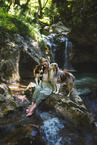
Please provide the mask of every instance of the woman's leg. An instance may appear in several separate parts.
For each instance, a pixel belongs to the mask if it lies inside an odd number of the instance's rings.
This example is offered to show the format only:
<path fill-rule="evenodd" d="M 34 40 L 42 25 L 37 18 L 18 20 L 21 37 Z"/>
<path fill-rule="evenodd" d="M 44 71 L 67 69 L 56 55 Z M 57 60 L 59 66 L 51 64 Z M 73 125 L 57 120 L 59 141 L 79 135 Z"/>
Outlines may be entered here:
<path fill-rule="evenodd" d="M 25 116 L 29 116 L 32 115 L 33 112 L 36 107 L 44 100 L 52 93 L 52 88 L 50 84 L 46 82 L 45 84 L 43 81 L 42 86 L 42 87 L 40 90 L 39 88 L 37 89 L 36 90 L 34 94 L 33 95 L 33 100 L 34 104 L 33 102 L 31 106 L 29 109 L 28 111 L 27 109 L 27 113 L 29 113 Z"/>
<path fill-rule="evenodd" d="M 26 110 L 26 114 L 27 113 L 31 110 L 29 109 L 35 104 L 34 103 L 34 102 L 31 103 L 31 107 L 30 106 L 28 110 L 27 108 Z"/>
<path fill-rule="evenodd" d="M 26 113 L 29 113 L 34 104 L 35 103 L 38 96 L 41 90 L 42 89 L 40 85 L 37 85 L 33 95 L 32 98 L 32 102 L 28 109 L 26 109 Z"/>
<path fill-rule="evenodd" d="M 43 82 L 42 85 L 42 89 L 39 94 L 37 98 L 35 104 L 36 102 L 36 106 L 37 106 L 44 100 L 52 93 L 52 87 L 49 82 Z"/>

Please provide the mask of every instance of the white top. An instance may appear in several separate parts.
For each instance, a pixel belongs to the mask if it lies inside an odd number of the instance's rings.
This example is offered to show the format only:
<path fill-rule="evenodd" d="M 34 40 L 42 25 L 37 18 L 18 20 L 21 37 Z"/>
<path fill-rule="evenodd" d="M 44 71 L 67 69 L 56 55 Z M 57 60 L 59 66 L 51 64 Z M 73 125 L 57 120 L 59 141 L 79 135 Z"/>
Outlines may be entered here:
<path fill-rule="evenodd" d="M 48 72 L 47 74 L 43 74 L 43 81 L 48 81 Z"/>

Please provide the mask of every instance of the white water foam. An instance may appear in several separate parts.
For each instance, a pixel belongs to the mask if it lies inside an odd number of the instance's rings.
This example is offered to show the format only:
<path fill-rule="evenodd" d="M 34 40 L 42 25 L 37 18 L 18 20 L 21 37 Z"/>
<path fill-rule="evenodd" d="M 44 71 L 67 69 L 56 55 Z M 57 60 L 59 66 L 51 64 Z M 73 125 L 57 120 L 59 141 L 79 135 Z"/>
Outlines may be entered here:
<path fill-rule="evenodd" d="M 40 115 L 43 120 L 43 125 L 41 127 L 41 131 L 43 135 L 44 140 L 47 142 L 47 145 L 62 145 L 62 137 L 60 137 L 58 133 L 59 133 L 60 129 L 64 128 L 64 126 L 62 122 L 56 117 L 52 117 L 49 113 L 41 113 Z"/>

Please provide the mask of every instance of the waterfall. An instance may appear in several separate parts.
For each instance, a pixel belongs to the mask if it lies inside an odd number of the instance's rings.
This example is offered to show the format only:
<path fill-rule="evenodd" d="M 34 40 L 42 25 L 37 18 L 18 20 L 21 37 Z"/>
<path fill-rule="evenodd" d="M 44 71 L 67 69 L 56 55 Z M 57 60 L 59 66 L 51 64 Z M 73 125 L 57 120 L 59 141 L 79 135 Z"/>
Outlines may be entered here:
<path fill-rule="evenodd" d="M 69 41 L 66 35 L 67 34 L 63 34 L 61 35 L 54 33 L 52 33 L 47 36 L 45 36 L 43 35 L 44 40 L 46 45 L 49 46 L 49 49 L 52 55 L 52 62 L 56 62 L 60 65 L 58 66 L 64 70 L 73 71 L 75 71 L 75 70 L 72 66 L 70 59 L 70 55 L 72 48 L 72 42 Z"/>
<path fill-rule="evenodd" d="M 54 41 L 54 36 L 55 38 L 57 34 L 56 33 L 52 33 L 47 36 L 43 35 L 42 36 L 44 40 L 46 45 L 49 46 L 49 49 L 52 56 L 52 62 L 55 62 L 55 56 L 56 46 L 57 46 Z"/>
<path fill-rule="evenodd" d="M 64 58 L 65 56 L 64 61 L 64 70 L 75 71 L 73 67 L 72 66 L 70 59 L 70 55 L 72 48 L 72 42 L 68 41 L 68 38 L 66 37 L 64 37 L 65 43 Z"/>

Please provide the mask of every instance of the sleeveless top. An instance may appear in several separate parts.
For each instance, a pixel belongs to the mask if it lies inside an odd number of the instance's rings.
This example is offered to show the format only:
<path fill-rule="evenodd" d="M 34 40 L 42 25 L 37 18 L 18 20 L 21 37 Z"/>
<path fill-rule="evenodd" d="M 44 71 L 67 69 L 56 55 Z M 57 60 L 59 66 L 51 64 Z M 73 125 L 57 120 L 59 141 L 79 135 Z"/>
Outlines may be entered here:
<path fill-rule="evenodd" d="M 42 80 L 44 81 L 48 81 L 48 73 L 44 74 L 46 73 L 43 74 L 43 79 Z"/>

